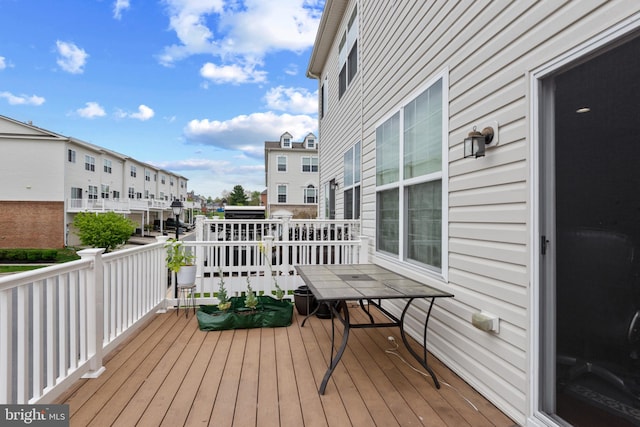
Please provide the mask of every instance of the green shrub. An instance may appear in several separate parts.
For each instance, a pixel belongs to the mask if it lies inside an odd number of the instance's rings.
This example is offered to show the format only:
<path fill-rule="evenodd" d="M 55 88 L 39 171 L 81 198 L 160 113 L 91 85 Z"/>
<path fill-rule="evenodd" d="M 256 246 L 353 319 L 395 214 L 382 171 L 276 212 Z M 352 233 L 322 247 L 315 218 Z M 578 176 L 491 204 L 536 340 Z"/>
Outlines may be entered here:
<path fill-rule="evenodd" d="M 136 229 L 136 225 L 131 220 L 113 212 L 101 213 L 99 214 L 84 212 L 78 214 L 74 217 L 73 224 L 78 231 L 77 233 L 83 245 L 87 245 L 96 248 L 104 248 L 108 252 L 127 242 Z"/>

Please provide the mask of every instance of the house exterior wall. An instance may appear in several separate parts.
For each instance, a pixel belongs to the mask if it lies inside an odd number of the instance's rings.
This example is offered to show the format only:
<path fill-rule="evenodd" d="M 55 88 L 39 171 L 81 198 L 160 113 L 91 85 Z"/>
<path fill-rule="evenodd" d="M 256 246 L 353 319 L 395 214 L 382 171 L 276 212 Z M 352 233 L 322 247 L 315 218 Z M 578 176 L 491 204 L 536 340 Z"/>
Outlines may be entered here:
<path fill-rule="evenodd" d="M 54 138 L 46 138 L 30 139 L 14 137 L 1 141 L 3 148 L 3 154 L 0 158 L 0 169 L 2 177 L 1 192 L 1 200 L 22 201 L 26 200 L 41 201 L 63 201 L 64 171 L 64 141 Z"/>
<path fill-rule="evenodd" d="M 536 183 L 531 181 L 531 144 L 538 143 L 532 126 L 531 73 L 601 33 L 630 19 L 638 20 L 640 4 L 622 1 L 556 2 L 450 2 L 327 1 L 323 18 L 328 22 L 342 13 L 338 26 L 320 26 L 327 32 L 318 37 L 307 74 L 328 86 L 328 109 L 320 120 L 320 187 L 341 174 L 344 145 L 362 139 L 362 230 L 372 243 L 371 260 L 432 286 L 452 292 L 456 298 L 436 303 L 430 324 L 429 350 L 520 424 L 531 422 L 537 396 L 530 391 L 537 355 L 531 349 L 532 319 L 535 315 L 532 252 L 536 237 L 532 233 Z M 442 73 L 448 77 L 448 104 L 447 135 L 448 173 L 446 180 L 448 208 L 448 268 L 440 276 L 408 263 L 376 253 L 376 127 L 420 90 L 427 81 Z M 357 3 L 359 24 L 357 79 L 338 100 L 338 43 L 350 14 Z M 489 148 L 485 158 L 463 159 L 463 140 L 475 125 L 480 129 L 498 122 L 498 146 Z M 471 326 L 471 315 L 481 309 L 500 317 L 500 333 L 485 333 Z M 408 329 L 421 336 L 420 323 L 409 319 Z M 340 192 L 336 193 L 336 217 L 340 217 L 342 202 Z"/>
<path fill-rule="evenodd" d="M 0 248 L 63 248 L 65 244 L 64 205 L 63 201 L 22 201 L 0 200 Z"/>

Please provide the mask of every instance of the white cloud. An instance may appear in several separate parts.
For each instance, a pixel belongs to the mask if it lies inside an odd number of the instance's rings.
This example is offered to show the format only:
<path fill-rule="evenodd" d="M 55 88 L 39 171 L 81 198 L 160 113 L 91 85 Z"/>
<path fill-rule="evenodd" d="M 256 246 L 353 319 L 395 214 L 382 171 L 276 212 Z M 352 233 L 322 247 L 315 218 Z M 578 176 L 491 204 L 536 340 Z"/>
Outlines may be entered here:
<path fill-rule="evenodd" d="M 122 110 L 118 110 L 116 113 L 116 117 L 121 118 L 128 118 L 137 119 L 143 121 L 148 120 L 155 116 L 155 112 L 151 108 L 143 104 L 138 107 L 138 111 L 134 113 L 126 112 Z"/>
<path fill-rule="evenodd" d="M 254 68 L 261 63 L 266 54 L 279 51 L 288 51 L 301 52 L 313 45 L 324 1 L 312 0 L 282 0 L 272 1 L 258 0 L 232 1 L 225 5 L 222 0 L 213 0 L 206 2 L 199 0 L 165 0 L 170 21 L 170 29 L 175 31 L 179 43 L 164 48 L 158 59 L 163 65 L 170 66 L 175 62 L 194 54 L 208 54 L 218 57 L 226 64 L 240 64 L 241 68 Z M 256 82 L 250 79 L 246 82 Z"/>
<path fill-rule="evenodd" d="M 22 94 L 20 95 L 15 95 L 9 92 L 5 91 L 0 93 L 0 98 L 5 98 L 10 105 L 32 105 L 39 106 L 45 103 L 45 98 L 40 96 L 32 95 L 31 96 Z"/>
<path fill-rule="evenodd" d="M 73 74 L 80 74 L 84 72 L 83 68 L 89 55 L 88 55 L 84 49 L 80 48 L 73 43 L 57 40 L 56 45 L 59 57 L 56 62 L 63 70 Z"/>
<path fill-rule="evenodd" d="M 233 84 L 266 82 L 266 72 L 256 70 L 251 67 L 243 67 L 236 65 L 230 65 L 220 66 L 209 62 L 204 64 L 200 71 L 201 76 L 217 84 L 222 84 L 231 83 Z"/>
<path fill-rule="evenodd" d="M 310 132 L 315 132 L 317 125 L 316 119 L 307 115 L 295 115 L 285 114 L 279 115 L 271 112 L 237 116 L 227 121 L 221 121 L 204 119 L 190 121 L 184 129 L 185 136 L 189 142 L 218 147 L 223 149 L 239 151 L 249 157 L 262 158 L 264 154 L 264 140 L 277 140 L 285 132 L 291 133 L 296 139 L 301 140 Z"/>
<path fill-rule="evenodd" d="M 76 109 L 76 113 L 80 116 L 84 118 L 89 118 L 102 117 L 106 115 L 105 110 L 96 102 L 87 102 L 85 108 Z"/>
<path fill-rule="evenodd" d="M 317 114 L 318 99 L 318 95 L 317 91 L 312 93 L 308 90 L 304 88 L 295 88 L 279 86 L 269 90 L 265 96 L 265 100 L 268 108 L 281 111 L 289 111 L 307 114 Z"/>
<path fill-rule="evenodd" d="M 120 20 L 121 18 L 122 11 L 127 9 L 131 6 L 129 0 L 115 0 L 114 5 L 114 18 Z"/>
<path fill-rule="evenodd" d="M 0 70 L 2 70 L 6 68 L 7 67 L 6 62 L 6 58 L 2 56 L 0 56 Z"/>
<path fill-rule="evenodd" d="M 265 185 L 264 180 L 264 161 L 257 163 L 255 159 L 247 160 L 243 163 L 224 160 L 216 160 L 199 158 L 165 162 L 147 162 L 157 167 L 179 173 L 189 177 L 188 188 L 202 194 L 212 195 L 214 197 L 221 196 L 224 191 L 231 191 L 235 185 L 242 185 L 245 190 L 254 191 L 262 191 Z"/>

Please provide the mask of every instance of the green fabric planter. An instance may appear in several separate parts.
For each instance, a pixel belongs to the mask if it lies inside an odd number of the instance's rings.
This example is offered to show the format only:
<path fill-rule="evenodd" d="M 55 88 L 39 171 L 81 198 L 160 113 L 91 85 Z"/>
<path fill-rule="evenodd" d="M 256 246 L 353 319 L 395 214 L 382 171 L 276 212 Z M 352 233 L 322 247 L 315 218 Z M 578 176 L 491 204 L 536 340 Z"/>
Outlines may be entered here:
<path fill-rule="evenodd" d="M 280 301 L 268 296 L 258 296 L 258 303 L 255 312 L 245 307 L 245 297 L 234 297 L 230 298 L 231 304 L 231 308 L 225 312 L 220 311 L 216 305 L 201 306 L 196 314 L 198 321 L 200 330 L 207 331 L 235 329 L 262 328 L 260 327 L 282 327 L 292 325 L 293 305 L 290 301 Z"/>

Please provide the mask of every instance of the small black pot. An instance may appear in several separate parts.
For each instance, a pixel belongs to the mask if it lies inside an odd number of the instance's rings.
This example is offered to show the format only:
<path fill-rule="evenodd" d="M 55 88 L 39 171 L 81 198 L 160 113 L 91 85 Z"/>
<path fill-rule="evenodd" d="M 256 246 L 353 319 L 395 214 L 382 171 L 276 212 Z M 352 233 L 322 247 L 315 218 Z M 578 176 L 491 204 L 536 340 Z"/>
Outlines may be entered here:
<path fill-rule="evenodd" d="M 307 286 L 302 286 L 294 290 L 294 302 L 297 312 L 301 315 L 305 316 L 314 311 L 317 307 L 318 303 L 313 294 L 308 288 Z"/>

